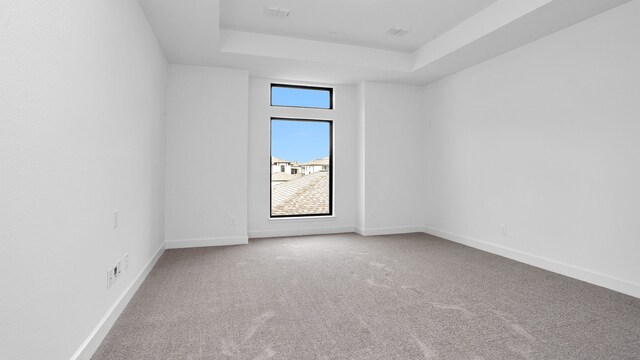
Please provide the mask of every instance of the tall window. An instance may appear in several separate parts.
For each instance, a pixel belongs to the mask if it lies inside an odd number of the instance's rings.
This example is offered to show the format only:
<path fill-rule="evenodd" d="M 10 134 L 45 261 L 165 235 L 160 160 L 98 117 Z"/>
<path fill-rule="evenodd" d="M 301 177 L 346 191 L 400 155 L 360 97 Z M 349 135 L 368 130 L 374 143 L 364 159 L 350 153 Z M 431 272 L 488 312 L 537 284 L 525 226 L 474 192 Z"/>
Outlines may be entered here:
<path fill-rule="evenodd" d="M 327 120 L 274 117 L 271 120 L 271 200 L 270 213 L 273 218 L 281 217 L 324 216 L 333 215 L 333 147 L 333 121 Z M 278 92 L 284 86 L 274 85 L 272 87 L 272 105 L 331 109 L 333 104 L 332 97 L 332 89 L 320 88 L 316 89 L 305 87 L 300 89 L 305 93 L 288 96 Z"/>

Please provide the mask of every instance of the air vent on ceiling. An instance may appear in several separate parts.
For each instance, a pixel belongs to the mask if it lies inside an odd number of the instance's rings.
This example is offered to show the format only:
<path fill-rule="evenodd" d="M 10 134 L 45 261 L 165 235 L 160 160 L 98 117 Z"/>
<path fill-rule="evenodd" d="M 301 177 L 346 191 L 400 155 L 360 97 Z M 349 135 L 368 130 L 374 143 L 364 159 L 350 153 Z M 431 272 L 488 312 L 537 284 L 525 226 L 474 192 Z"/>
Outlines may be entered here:
<path fill-rule="evenodd" d="M 285 18 L 289 16 L 290 14 L 290 10 L 276 7 L 271 7 L 271 6 L 265 8 L 263 16 L 268 17 L 274 17 Z"/>
<path fill-rule="evenodd" d="M 403 36 L 407 34 L 407 33 L 411 31 L 411 29 L 396 27 L 391 27 L 386 33 L 393 36 Z"/>

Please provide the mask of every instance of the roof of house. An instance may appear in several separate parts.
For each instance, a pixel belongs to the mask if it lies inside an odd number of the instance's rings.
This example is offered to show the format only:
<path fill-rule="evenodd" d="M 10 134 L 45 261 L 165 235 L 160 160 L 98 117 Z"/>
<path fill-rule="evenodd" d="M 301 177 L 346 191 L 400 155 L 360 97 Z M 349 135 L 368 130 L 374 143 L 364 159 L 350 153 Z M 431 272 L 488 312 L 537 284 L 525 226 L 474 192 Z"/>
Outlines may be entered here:
<path fill-rule="evenodd" d="M 324 158 L 312 160 L 303 164 L 300 165 L 303 166 L 312 166 L 317 165 L 315 166 L 324 165 L 329 165 L 329 157 L 324 157 Z"/>
<path fill-rule="evenodd" d="M 271 173 L 271 181 L 289 181 L 301 177 L 301 174 L 290 174 L 281 172 Z"/>
<path fill-rule="evenodd" d="M 291 163 L 290 161 L 282 159 L 272 156 L 271 159 L 272 164 L 281 163 Z"/>
<path fill-rule="evenodd" d="M 329 172 L 319 172 L 276 185 L 272 191 L 272 215 L 291 215 L 314 214 L 325 214 L 329 213 Z"/>

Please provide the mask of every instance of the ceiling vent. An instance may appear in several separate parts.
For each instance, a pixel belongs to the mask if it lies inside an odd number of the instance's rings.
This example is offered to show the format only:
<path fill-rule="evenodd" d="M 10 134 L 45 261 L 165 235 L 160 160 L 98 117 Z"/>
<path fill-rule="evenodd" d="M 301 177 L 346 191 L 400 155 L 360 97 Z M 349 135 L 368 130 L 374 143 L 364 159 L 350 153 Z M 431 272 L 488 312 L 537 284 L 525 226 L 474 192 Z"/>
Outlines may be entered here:
<path fill-rule="evenodd" d="M 386 33 L 393 36 L 403 36 L 410 32 L 412 30 L 411 29 L 396 27 L 391 27 Z"/>
<path fill-rule="evenodd" d="M 263 14 L 266 17 L 281 18 L 285 18 L 289 16 L 290 14 L 290 10 L 288 9 L 279 8 L 275 7 L 266 7 Z"/>

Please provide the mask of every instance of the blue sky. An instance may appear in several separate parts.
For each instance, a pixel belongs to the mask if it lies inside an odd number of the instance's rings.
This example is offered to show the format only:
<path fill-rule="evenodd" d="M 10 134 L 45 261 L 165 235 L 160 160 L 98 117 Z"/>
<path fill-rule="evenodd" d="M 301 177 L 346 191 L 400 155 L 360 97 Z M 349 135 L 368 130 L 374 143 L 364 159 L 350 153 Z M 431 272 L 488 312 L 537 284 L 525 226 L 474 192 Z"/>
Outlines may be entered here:
<path fill-rule="evenodd" d="M 272 148 L 271 152 L 273 156 L 290 161 L 304 162 L 329 156 L 330 130 L 330 126 L 329 122 L 278 120 L 273 119 L 272 122 Z"/>
<path fill-rule="evenodd" d="M 281 87 L 274 86 L 272 89 L 272 105 L 277 106 L 311 107 L 328 109 L 331 105 L 331 94 L 328 90 L 299 88 Z"/>

